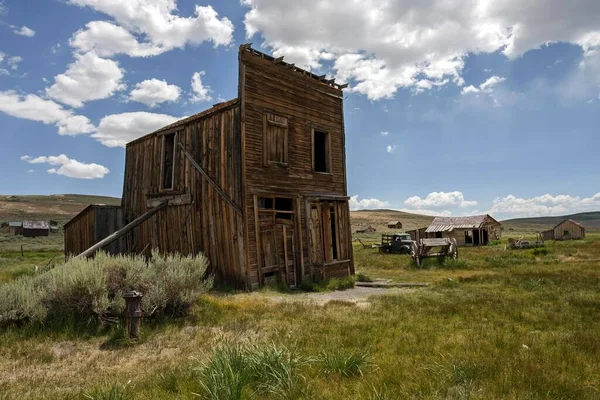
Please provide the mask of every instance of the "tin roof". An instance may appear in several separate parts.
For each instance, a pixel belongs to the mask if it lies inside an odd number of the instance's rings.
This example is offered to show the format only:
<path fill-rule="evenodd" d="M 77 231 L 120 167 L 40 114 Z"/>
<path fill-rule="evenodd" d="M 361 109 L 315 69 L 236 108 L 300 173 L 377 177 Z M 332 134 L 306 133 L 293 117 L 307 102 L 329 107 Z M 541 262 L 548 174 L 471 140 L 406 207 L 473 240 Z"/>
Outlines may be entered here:
<path fill-rule="evenodd" d="M 49 229 L 49 225 L 48 222 L 44 221 L 23 221 L 23 229 Z"/>
<path fill-rule="evenodd" d="M 435 217 L 432 222 L 426 230 L 426 232 L 442 232 L 451 231 L 454 229 L 478 229 L 489 219 L 497 223 L 491 216 L 486 214 L 484 215 L 462 217 Z"/>
<path fill-rule="evenodd" d="M 555 226 L 554 227 L 553 229 L 555 229 L 562 224 L 566 222 L 569 222 L 573 223 L 578 226 L 582 228 L 584 228 L 581 224 L 572 219 L 565 219 Z"/>
<path fill-rule="evenodd" d="M 21 227 L 22 225 L 22 223 L 20 222 L 9 222 L 9 227 Z"/>

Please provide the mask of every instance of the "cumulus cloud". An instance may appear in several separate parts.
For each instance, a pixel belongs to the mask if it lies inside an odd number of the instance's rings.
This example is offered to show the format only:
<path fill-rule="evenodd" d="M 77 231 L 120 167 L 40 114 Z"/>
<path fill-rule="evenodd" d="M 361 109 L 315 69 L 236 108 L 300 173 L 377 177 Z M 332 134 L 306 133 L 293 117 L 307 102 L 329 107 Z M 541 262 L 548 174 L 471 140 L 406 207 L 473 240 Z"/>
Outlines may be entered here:
<path fill-rule="evenodd" d="M 71 110 L 65 110 L 62 106 L 51 100 L 47 100 L 33 94 L 21 95 L 13 91 L 0 91 L 0 111 L 14 117 L 36 121 L 46 124 L 53 124 L 57 126 L 59 135 L 76 135 L 94 132 L 95 128 L 91 123 L 89 119 L 80 115 L 75 115 Z"/>
<path fill-rule="evenodd" d="M 17 70 L 18 69 L 18 65 L 23 61 L 23 58 L 19 56 L 14 56 L 9 58 L 8 58 L 6 62 L 9 67 L 13 70 Z"/>
<path fill-rule="evenodd" d="M 35 31 L 31 29 L 26 26 L 22 26 L 21 28 L 16 28 L 15 26 L 13 32 L 18 35 L 29 37 L 33 37 L 35 35 Z"/>
<path fill-rule="evenodd" d="M 392 153 L 396 150 L 397 146 L 395 145 L 387 145 L 386 148 L 387 153 Z"/>
<path fill-rule="evenodd" d="M 93 21 L 87 24 L 86 29 L 77 32 L 71 40 L 71 45 L 78 51 L 86 52 L 95 49 L 103 56 L 108 56 L 119 53 L 124 53 L 134 57 L 157 55 L 175 48 L 180 48 L 188 44 L 196 45 L 206 41 L 211 41 L 216 45 L 228 45 L 231 41 L 234 28 L 230 20 L 224 17 L 219 19 L 218 13 L 210 6 L 195 6 L 193 17 L 183 17 L 175 14 L 177 7 L 175 0 L 67 0 L 71 4 L 89 7 L 113 18 L 117 24 L 101 21 Z M 141 43 L 134 35 L 141 37 L 146 41 Z"/>
<path fill-rule="evenodd" d="M 193 94 L 191 98 L 191 102 L 197 102 L 208 101 L 212 100 L 210 93 L 210 87 L 203 84 L 201 77 L 205 75 L 205 71 L 201 71 L 193 74 L 191 84 Z"/>
<path fill-rule="evenodd" d="M 124 72 L 116 61 L 108 59 L 101 58 L 92 51 L 83 55 L 76 55 L 76 59 L 73 63 L 69 64 L 67 70 L 62 74 L 55 76 L 55 82 L 51 87 L 46 89 L 46 93 L 52 98 L 63 103 L 73 107 L 82 107 L 85 102 L 107 98 L 111 96 L 117 91 L 127 88 L 122 82 Z"/>
<path fill-rule="evenodd" d="M 163 127 L 180 119 L 169 115 L 144 112 L 129 112 L 131 113 L 114 114 L 103 117 L 98 126 L 97 131 L 91 136 L 101 143 L 109 147 L 124 147 L 129 142 Z"/>
<path fill-rule="evenodd" d="M 374 209 L 379 209 L 384 208 L 389 206 L 389 202 L 380 200 L 373 198 L 359 199 L 359 195 L 355 195 L 350 197 L 349 202 L 349 206 L 351 210 Z"/>
<path fill-rule="evenodd" d="M 165 80 L 151 79 L 149 80 L 145 80 L 137 84 L 130 94 L 129 98 L 130 100 L 142 103 L 152 108 L 163 102 L 174 102 L 179 98 L 181 90 L 177 85 L 169 85 Z"/>
<path fill-rule="evenodd" d="M 477 93 L 481 92 L 489 94 L 493 92 L 495 86 L 501 82 L 505 81 L 505 77 L 493 76 L 481 84 L 480 84 L 478 88 L 472 85 L 463 88 L 461 92 L 463 95 L 471 93 Z"/>
<path fill-rule="evenodd" d="M 459 207 L 463 208 L 478 205 L 477 201 L 465 200 L 463 193 L 459 191 L 455 191 L 451 192 L 433 192 L 428 194 L 424 200 L 418 196 L 412 196 L 403 202 L 408 206 L 418 209 L 431 208 L 438 208 Z"/>
<path fill-rule="evenodd" d="M 100 179 L 110 172 L 105 166 L 93 163 L 88 164 L 80 162 L 74 159 L 71 159 L 64 154 L 57 156 L 42 156 L 34 158 L 27 156 L 22 156 L 21 159 L 31 164 L 48 164 L 52 166 L 58 166 L 58 168 L 51 168 L 46 171 L 50 174 L 55 174 L 65 176 L 70 178 L 85 179 Z"/>
<path fill-rule="evenodd" d="M 588 198 L 582 198 L 578 196 L 564 195 L 558 195 L 554 196 L 549 194 L 527 198 L 523 198 L 517 197 L 511 194 L 505 197 L 495 199 L 491 208 L 488 212 L 497 215 L 503 215 L 509 217 L 551 216 L 563 215 L 580 212 L 600 210 L 600 192 Z"/>
<path fill-rule="evenodd" d="M 382 131 L 380 134 L 383 136 L 388 136 L 389 134 L 389 132 L 387 131 Z"/>
<path fill-rule="evenodd" d="M 366 95 L 373 100 L 393 97 L 399 88 L 408 88 L 417 92 L 453 82 L 461 87 L 465 56 L 470 53 L 488 53 L 502 51 L 510 60 L 550 42 L 562 41 L 581 46 L 588 56 L 600 43 L 600 2 L 590 1 L 576 6 L 561 0 L 527 2 L 520 0 L 493 2 L 486 0 L 435 0 L 415 2 L 381 0 L 346 2 L 342 8 L 336 0 L 308 0 L 301 2 L 283 2 L 276 0 L 241 0 L 249 8 L 244 19 L 247 37 L 261 36 L 264 45 L 271 48 L 278 56 L 285 55 L 288 60 L 313 69 L 322 67 L 323 63 L 333 60 L 333 68 L 339 80 L 350 82 L 352 90 Z"/>

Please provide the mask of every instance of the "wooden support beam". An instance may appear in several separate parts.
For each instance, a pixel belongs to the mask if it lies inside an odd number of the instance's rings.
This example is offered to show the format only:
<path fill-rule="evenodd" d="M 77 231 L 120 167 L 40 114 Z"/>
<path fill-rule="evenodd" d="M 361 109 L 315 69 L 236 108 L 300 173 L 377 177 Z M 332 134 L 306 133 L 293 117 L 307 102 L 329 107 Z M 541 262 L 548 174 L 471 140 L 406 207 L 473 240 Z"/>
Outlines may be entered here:
<path fill-rule="evenodd" d="M 184 155 L 192 165 L 207 181 L 222 198 L 236 211 L 241 215 L 244 215 L 240 207 L 232 201 L 229 197 L 212 179 L 200 165 L 194 160 L 193 156 L 186 151 L 185 148 L 181 142 L 177 142 L 182 151 Z"/>
<path fill-rule="evenodd" d="M 88 249 L 76 256 L 75 258 L 88 257 L 94 254 L 95 252 L 111 243 L 120 238 L 139 225 L 146 220 L 153 216 L 157 212 L 167 206 L 168 202 L 169 201 L 165 201 L 156 207 L 151 209 L 122 228 L 118 230 Z"/>

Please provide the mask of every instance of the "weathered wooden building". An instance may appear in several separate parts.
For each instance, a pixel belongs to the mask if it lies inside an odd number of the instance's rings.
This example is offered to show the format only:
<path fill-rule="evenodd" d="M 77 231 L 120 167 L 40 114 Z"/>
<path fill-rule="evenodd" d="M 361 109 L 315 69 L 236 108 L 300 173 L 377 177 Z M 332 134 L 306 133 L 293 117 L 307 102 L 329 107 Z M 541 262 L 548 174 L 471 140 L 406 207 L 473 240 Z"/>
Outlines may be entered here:
<path fill-rule="evenodd" d="M 122 227 L 123 221 L 123 215 L 120 206 L 109 206 L 105 205 L 91 204 L 83 210 L 76 216 L 64 225 L 64 251 L 66 257 L 72 256 L 76 256 L 108 236 Z M 114 255 L 124 251 L 123 240 L 117 240 L 104 247 L 104 251 Z"/>
<path fill-rule="evenodd" d="M 402 229 L 402 225 L 401 221 L 389 221 L 387 225 L 388 229 Z"/>
<path fill-rule="evenodd" d="M 459 246 L 468 246 L 487 245 L 490 241 L 501 239 L 502 230 L 501 224 L 489 215 L 484 215 L 461 217 L 435 217 L 432 222 L 425 231 L 427 238 L 454 238 Z"/>
<path fill-rule="evenodd" d="M 21 232 L 20 234 L 26 237 L 33 237 L 48 236 L 50 231 L 48 222 L 44 221 L 23 221 L 22 224 Z"/>
<path fill-rule="evenodd" d="M 572 240 L 581 239 L 585 238 L 585 229 L 582 225 L 575 221 L 571 219 L 566 219 L 559 223 L 552 229 L 542 232 L 542 236 L 544 240 Z"/>
<path fill-rule="evenodd" d="M 127 144 L 122 205 L 124 231 L 134 222 L 137 226 L 125 236 L 125 252 L 137 253 L 157 247 L 160 251 L 187 254 L 204 253 L 210 261 L 214 273 L 223 281 L 250 289 L 257 288 L 269 280 L 278 279 L 290 285 L 297 285 L 305 278 L 346 276 L 354 272 L 345 165 L 345 140 L 343 110 L 343 86 L 255 50 L 244 44 L 239 50 L 239 81 L 237 98 L 214 106 L 210 109 L 177 122 Z M 154 215 L 142 221 L 149 211 Z"/>
<path fill-rule="evenodd" d="M 355 232 L 358 233 L 369 233 L 376 232 L 376 228 L 375 228 L 371 225 L 363 225 L 365 226 L 360 226 L 355 229 Z"/>
<path fill-rule="evenodd" d="M 22 232 L 22 222 L 10 222 L 8 223 L 9 233 L 11 233 L 17 235 L 21 234 Z"/>
<path fill-rule="evenodd" d="M 422 227 L 424 228 L 420 228 L 406 231 L 406 233 L 410 235 L 412 240 L 414 241 L 418 241 L 422 238 L 426 238 L 428 237 L 426 233 L 427 227 Z"/>

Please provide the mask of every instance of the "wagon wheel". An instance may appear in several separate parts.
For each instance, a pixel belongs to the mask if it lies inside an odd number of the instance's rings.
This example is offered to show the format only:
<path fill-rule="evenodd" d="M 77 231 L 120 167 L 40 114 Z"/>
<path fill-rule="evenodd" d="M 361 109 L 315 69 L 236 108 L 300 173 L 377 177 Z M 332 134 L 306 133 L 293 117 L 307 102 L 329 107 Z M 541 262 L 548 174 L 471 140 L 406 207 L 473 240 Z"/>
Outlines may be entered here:
<path fill-rule="evenodd" d="M 419 266 L 420 268 L 420 261 L 419 246 L 418 246 L 416 241 L 413 241 L 411 244 L 410 254 L 414 261 L 416 262 L 418 268 Z"/>

